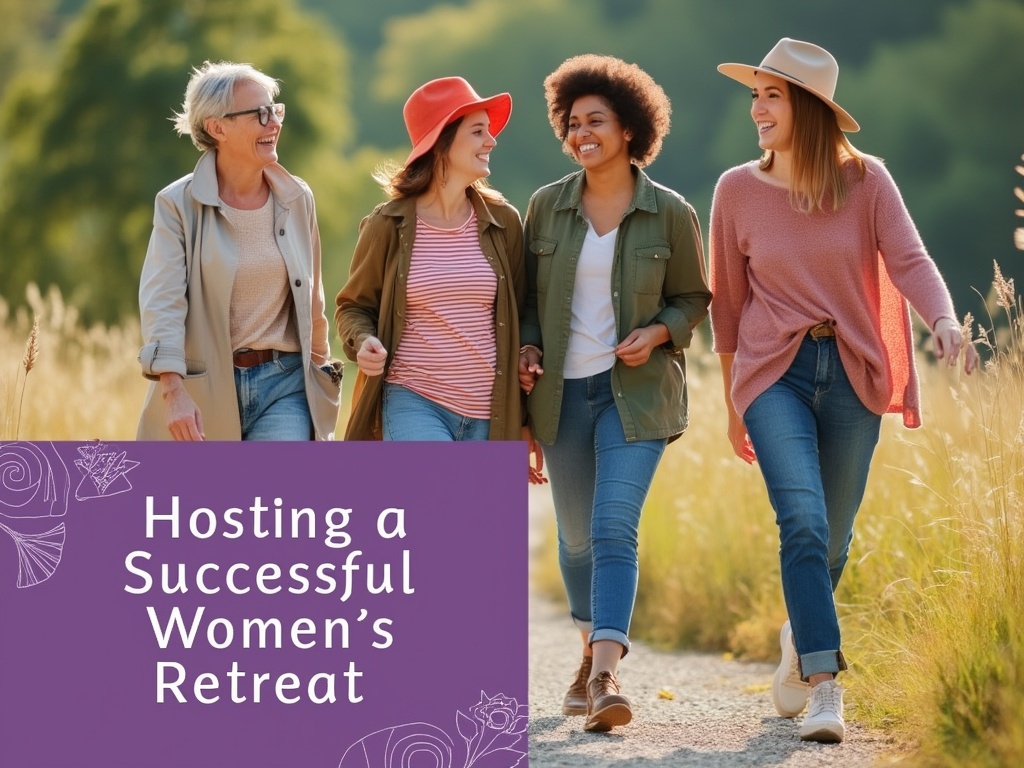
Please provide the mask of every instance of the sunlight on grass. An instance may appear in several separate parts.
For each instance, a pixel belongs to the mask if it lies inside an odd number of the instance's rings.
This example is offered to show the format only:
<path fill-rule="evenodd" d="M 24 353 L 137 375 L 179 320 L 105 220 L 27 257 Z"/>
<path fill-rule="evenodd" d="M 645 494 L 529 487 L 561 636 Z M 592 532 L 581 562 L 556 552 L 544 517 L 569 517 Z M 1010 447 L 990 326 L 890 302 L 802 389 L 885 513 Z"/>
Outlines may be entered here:
<path fill-rule="evenodd" d="M 996 283 L 988 303 L 994 312 L 978 335 L 987 364 L 971 378 L 936 364 L 929 354 L 919 358 L 926 421 L 922 430 L 906 431 L 895 417 L 886 418 L 857 525 L 849 563 L 836 596 L 850 671 L 843 678 L 852 717 L 887 729 L 917 765 L 1024 765 L 1024 450 L 1024 311 L 996 266 Z M 632 636 L 662 646 L 731 652 L 741 659 L 778 660 L 778 629 L 786 616 L 779 579 L 778 533 L 759 471 L 734 456 L 725 435 L 726 421 L 718 362 L 705 344 L 696 343 L 687 355 L 691 429 L 667 449 L 645 507 L 640 530 L 640 582 Z M 561 598 L 552 532 L 540 564 L 535 567 L 535 585 Z"/>
<path fill-rule="evenodd" d="M 1023 304 L 997 270 L 988 319 L 975 327 L 986 362 L 977 376 L 964 377 L 921 356 L 925 427 L 905 431 L 894 417 L 885 419 L 864 502 L 857 522 L 850 561 L 836 597 L 851 671 L 844 678 L 851 717 L 888 730 L 908 755 L 907 763 L 932 766 L 998 766 L 1024 764 L 1024 332 Z M 778 534 L 759 471 L 733 456 L 726 435 L 718 360 L 699 336 L 688 356 L 691 424 L 689 431 L 668 447 L 643 513 L 640 547 L 641 572 L 633 635 L 659 646 L 701 649 L 747 659 L 777 660 L 777 630 L 786 616 L 779 583 Z M 13 313 L 0 301 L 0 358 L 9 362 L 0 374 L 0 440 L 132 440 L 146 387 L 138 369 L 139 325 L 85 328 L 56 291 L 44 296 L 30 287 L 29 310 Z M 535 588 L 564 601 L 554 550 L 554 522 L 544 520 L 532 577 Z M 550 508 L 548 489 L 533 489 L 532 505 Z M 39 323 L 33 350 L 33 322 Z"/>
<path fill-rule="evenodd" d="M 43 296 L 33 284 L 26 292 L 29 308 L 11 313 L 7 304 L 0 300 L 0 360 L 8 361 L 0 370 L 0 435 L 3 439 L 46 440 L 133 439 L 146 387 L 136 360 L 140 336 L 137 322 L 123 326 L 83 328 L 75 309 L 66 305 L 56 288 Z M 31 372 L 26 375 L 21 361 L 33 324 L 33 318 L 38 324 L 38 348 Z M 25 397 L 19 415 L 17 395 Z"/>

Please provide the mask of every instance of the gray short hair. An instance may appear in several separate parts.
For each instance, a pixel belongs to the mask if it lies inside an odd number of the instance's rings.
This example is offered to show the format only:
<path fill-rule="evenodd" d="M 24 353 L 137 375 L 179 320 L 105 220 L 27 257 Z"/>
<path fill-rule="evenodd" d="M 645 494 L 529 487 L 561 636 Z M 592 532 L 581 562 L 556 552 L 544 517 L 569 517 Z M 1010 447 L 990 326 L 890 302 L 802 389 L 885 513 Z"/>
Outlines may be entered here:
<path fill-rule="evenodd" d="M 197 149 L 204 151 L 216 148 L 216 142 L 204 128 L 206 120 L 212 117 L 220 117 L 231 110 L 234 87 L 240 82 L 248 80 L 254 82 L 267 90 L 272 98 L 276 98 L 280 90 L 278 81 L 259 71 L 249 64 L 228 62 L 213 63 L 207 61 L 200 67 L 194 68 L 187 86 L 181 112 L 175 113 L 172 119 L 178 135 L 189 135 Z"/>

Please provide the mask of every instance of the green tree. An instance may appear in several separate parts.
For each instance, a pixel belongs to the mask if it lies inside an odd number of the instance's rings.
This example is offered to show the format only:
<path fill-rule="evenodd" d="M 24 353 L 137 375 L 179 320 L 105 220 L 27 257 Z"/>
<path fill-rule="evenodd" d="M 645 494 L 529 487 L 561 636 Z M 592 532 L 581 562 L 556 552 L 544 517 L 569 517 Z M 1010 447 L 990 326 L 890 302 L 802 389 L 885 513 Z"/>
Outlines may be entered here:
<path fill-rule="evenodd" d="M 1024 283 L 1024 264 L 1013 245 L 1013 168 L 1020 155 L 1021 129 L 1024 124 L 1024 93 L 1019 82 L 1024 68 L 1024 5 L 1016 0 L 976 0 L 969 5 L 950 9 L 944 16 L 940 31 L 933 37 L 902 46 L 883 46 L 852 82 L 850 108 L 862 116 L 863 135 L 854 138 L 858 146 L 885 159 L 899 185 L 929 249 L 950 283 L 958 309 L 984 316 L 977 292 L 985 295 L 992 281 L 992 261 L 999 261 L 1005 276 Z"/>
<path fill-rule="evenodd" d="M 44 0 L 28 3 L 23 0 L 0 0 L 0 16 L 3 20 L 3 24 L 0 28 L 0 95 L 1 97 L 13 73 L 21 69 L 36 66 L 50 27 L 54 25 L 53 0 Z"/>
<path fill-rule="evenodd" d="M 6 234 L 6 255 L 0 262 L 0 283 L 8 300 L 18 302 L 28 281 L 59 284 L 68 300 L 88 315 L 110 321 L 136 310 L 137 282 L 152 222 L 153 197 L 160 188 L 190 171 L 199 157 L 189 140 L 175 135 L 168 119 L 179 106 L 191 68 L 207 59 L 246 61 L 282 81 L 282 100 L 290 105 L 281 144 L 282 162 L 312 184 L 322 211 L 344 202 L 349 185 L 342 152 L 353 134 L 348 106 L 346 54 L 334 36 L 287 0 L 94 0 L 68 30 L 55 71 L 44 76 L 31 73 L 12 82 L 0 112 L 9 151 L 0 176 L 0 226 Z M 337 242 L 345 228 L 334 216 L 321 216 L 325 246 Z"/>
<path fill-rule="evenodd" d="M 482 91 L 508 90 L 515 102 L 512 121 L 494 156 L 495 182 L 519 204 L 538 185 L 573 167 L 560 153 L 545 119 L 542 79 L 567 56 L 584 52 L 609 53 L 640 64 L 663 86 L 674 103 L 673 131 L 651 173 L 706 206 L 714 180 L 726 165 L 747 158 L 756 148 L 747 124 L 741 121 L 734 133 L 736 102 L 746 100 L 714 68 L 724 60 L 757 62 L 781 36 L 809 39 L 829 47 L 840 59 L 845 73 L 870 58 L 877 45 L 903 42 L 932 34 L 940 26 L 943 8 L 963 6 L 967 0 L 894 4 L 886 0 L 864 0 L 855 6 L 835 0 L 793 0 L 782 5 L 746 0 L 723 3 L 712 0 L 523 0 L 513 4 L 500 0 L 469 0 L 461 5 L 437 4 L 422 14 L 393 17 L 385 26 L 370 96 L 385 108 L 369 113 L 379 124 L 372 130 L 359 130 L 387 146 L 400 146 L 405 138 L 400 118 L 402 103 L 412 89 L 431 77 L 456 73 L 464 75 Z M 724 129 L 734 140 L 723 143 L 720 136 Z"/>

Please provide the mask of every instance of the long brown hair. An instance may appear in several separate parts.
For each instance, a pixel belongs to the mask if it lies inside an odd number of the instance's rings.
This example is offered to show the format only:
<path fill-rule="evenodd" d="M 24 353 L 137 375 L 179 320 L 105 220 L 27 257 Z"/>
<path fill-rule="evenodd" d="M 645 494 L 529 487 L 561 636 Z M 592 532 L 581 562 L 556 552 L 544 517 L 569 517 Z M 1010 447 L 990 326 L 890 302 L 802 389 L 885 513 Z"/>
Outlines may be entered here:
<path fill-rule="evenodd" d="M 865 171 L 863 155 L 850 142 L 839 126 L 835 112 L 821 99 L 802 88 L 790 83 L 789 88 L 793 117 L 792 163 L 790 185 L 790 199 L 794 208 L 804 212 L 825 211 L 827 202 L 833 211 L 840 209 L 846 201 L 848 193 L 848 180 L 844 173 L 846 163 L 855 163 L 858 180 L 863 178 Z M 774 160 L 774 151 L 766 150 L 759 163 L 760 169 L 765 171 L 771 168 Z"/>
<path fill-rule="evenodd" d="M 440 176 L 443 184 L 447 176 L 448 154 L 463 116 L 444 127 L 434 145 L 425 153 L 408 165 L 403 167 L 393 163 L 385 163 L 378 166 L 372 176 L 392 200 L 418 197 L 428 191 L 436 176 Z M 471 184 L 486 200 L 503 201 L 504 197 L 496 190 L 490 187 L 485 178 L 480 178 Z"/>

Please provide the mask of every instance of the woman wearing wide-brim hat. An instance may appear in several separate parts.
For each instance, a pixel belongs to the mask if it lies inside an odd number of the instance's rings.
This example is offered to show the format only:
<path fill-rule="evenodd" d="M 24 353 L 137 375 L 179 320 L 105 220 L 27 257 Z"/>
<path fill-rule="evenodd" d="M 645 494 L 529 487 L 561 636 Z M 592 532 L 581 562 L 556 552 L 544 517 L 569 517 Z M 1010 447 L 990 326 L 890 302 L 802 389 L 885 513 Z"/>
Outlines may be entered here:
<path fill-rule="evenodd" d="M 408 98 L 403 114 L 413 148 L 402 166 L 380 167 L 374 175 L 390 198 L 362 220 L 347 282 L 337 296 L 336 322 L 345 353 L 359 368 L 346 439 L 437 440 L 522 439 L 522 408 L 516 373 L 519 352 L 518 319 L 526 297 L 521 220 L 517 210 L 488 184 L 490 154 L 511 113 L 512 101 L 507 92 L 484 99 L 461 77 L 445 77 L 425 83 Z"/>
<path fill-rule="evenodd" d="M 718 70 L 752 89 L 751 112 L 763 156 L 724 172 L 715 188 L 710 229 L 711 315 L 715 351 L 720 355 L 728 414 L 728 436 L 738 457 L 759 464 L 779 526 L 782 586 L 789 618 L 780 631 L 782 659 L 772 684 L 773 702 L 780 715 L 794 718 L 809 708 L 799 730 L 801 739 L 836 743 L 843 739 L 842 692 L 834 677 L 845 668 L 833 594 L 848 558 L 855 516 L 862 499 L 883 413 L 900 413 L 907 428 L 922 423 L 908 302 L 932 331 L 935 355 L 953 367 L 962 353 L 967 374 L 977 366 L 977 351 L 963 340 L 948 289 L 922 242 L 896 186 L 881 160 L 856 151 L 844 133 L 860 130 L 856 120 L 834 100 L 839 66 L 827 51 L 810 43 L 783 37 L 758 66 L 724 63 Z"/>

